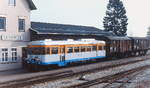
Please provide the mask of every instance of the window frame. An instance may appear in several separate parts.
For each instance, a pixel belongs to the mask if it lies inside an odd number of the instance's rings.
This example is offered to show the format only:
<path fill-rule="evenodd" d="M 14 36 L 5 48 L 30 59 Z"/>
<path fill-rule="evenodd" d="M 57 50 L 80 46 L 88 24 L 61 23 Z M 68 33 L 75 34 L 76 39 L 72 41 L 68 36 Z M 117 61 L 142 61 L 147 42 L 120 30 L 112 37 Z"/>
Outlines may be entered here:
<path fill-rule="evenodd" d="M 9 0 L 8 3 L 9 6 L 16 6 L 16 0 Z"/>
<path fill-rule="evenodd" d="M 0 17 L 0 19 L 3 19 L 4 23 L 3 21 L 4 25 L 3 23 L 4 27 L 5 28 L 0 28 L 0 31 L 6 31 L 6 17 Z M 0 23 L 1 23 L 1 22 L 0 21 Z"/>
<path fill-rule="evenodd" d="M 11 48 L 11 58 L 12 62 L 16 62 L 18 58 L 17 55 L 17 48 Z"/>
<path fill-rule="evenodd" d="M 18 31 L 21 32 L 25 32 L 25 30 L 26 26 L 25 28 L 26 22 L 24 18 L 19 18 L 18 21 Z M 23 23 L 23 29 L 20 23 L 21 20 Z M 21 28 L 22 28 L 22 29 L 21 30 Z"/>
<path fill-rule="evenodd" d="M 2 56 L 1 61 L 2 63 L 9 62 L 9 56 L 7 55 L 9 55 L 8 51 L 9 53 L 8 48 L 1 48 L 1 58 Z"/>

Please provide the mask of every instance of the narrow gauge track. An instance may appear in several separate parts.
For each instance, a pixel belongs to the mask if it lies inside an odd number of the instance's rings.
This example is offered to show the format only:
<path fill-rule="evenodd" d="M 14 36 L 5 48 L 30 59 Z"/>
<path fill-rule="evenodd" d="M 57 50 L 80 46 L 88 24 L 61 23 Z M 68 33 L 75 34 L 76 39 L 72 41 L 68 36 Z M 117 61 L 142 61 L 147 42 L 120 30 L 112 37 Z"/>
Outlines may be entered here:
<path fill-rule="evenodd" d="M 144 70 L 150 68 L 150 65 L 146 65 L 146 66 L 139 67 L 126 71 L 121 72 L 116 74 L 106 76 L 101 78 L 97 78 L 97 79 L 86 82 L 79 84 L 67 87 L 65 88 L 87 88 L 91 86 L 97 85 L 101 83 L 109 83 L 110 84 L 116 81 L 117 80 L 121 79 L 130 75 L 134 73 L 138 73 L 139 71 Z M 107 84 L 106 86 L 102 87 L 105 88 L 109 88 Z M 122 86 L 122 85 L 118 87 L 119 88 L 123 87 Z"/>
<path fill-rule="evenodd" d="M 68 70 L 66 71 L 67 70 L 60 72 L 51 74 L 40 76 L 35 76 L 28 78 L 21 79 L 10 81 L 5 82 L 1 83 L 0 84 L 0 88 L 18 88 L 31 85 L 45 82 L 50 81 L 54 81 L 60 79 L 72 77 L 79 76 L 82 74 L 87 74 L 100 71 L 109 69 L 121 66 L 135 63 L 148 60 L 150 59 L 147 57 L 143 59 L 130 61 L 126 62 L 122 62 L 111 65 L 99 67 L 88 69 L 83 69 L 79 71 L 74 71 L 73 67 L 72 70 Z"/>

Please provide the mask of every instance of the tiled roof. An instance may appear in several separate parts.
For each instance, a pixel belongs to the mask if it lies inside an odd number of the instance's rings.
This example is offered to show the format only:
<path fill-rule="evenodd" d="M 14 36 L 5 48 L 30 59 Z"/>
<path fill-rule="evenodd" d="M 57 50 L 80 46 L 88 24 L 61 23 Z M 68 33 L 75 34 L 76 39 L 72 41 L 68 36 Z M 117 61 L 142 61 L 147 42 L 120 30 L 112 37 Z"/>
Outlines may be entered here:
<path fill-rule="evenodd" d="M 31 10 L 36 10 L 37 9 L 32 0 L 25 0 L 27 1 L 29 6 Z"/>
<path fill-rule="evenodd" d="M 61 24 L 47 23 L 35 22 L 31 22 L 31 30 L 35 31 L 39 34 L 59 34 L 74 35 L 112 35 L 112 33 L 106 32 L 97 28 L 94 27 L 84 26 L 71 25 Z"/>

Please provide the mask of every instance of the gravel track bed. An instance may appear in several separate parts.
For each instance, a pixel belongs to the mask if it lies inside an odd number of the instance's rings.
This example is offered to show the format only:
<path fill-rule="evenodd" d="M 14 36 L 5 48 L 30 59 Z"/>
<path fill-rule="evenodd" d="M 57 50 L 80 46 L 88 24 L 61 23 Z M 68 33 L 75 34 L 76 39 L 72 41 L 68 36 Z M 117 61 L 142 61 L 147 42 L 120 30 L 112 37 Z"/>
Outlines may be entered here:
<path fill-rule="evenodd" d="M 144 61 L 128 65 L 117 67 L 98 72 L 84 75 L 86 80 L 92 80 L 98 78 L 104 77 L 105 76 L 114 74 L 119 73 L 119 72 L 128 70 L 138 67 L 142 66 L 149 65 L 150 61 L 150 60 L 146 60 L 148 61 Z M 31 85 L 33 86 L 27 86 L 23 88 L 30 88 L 28 87 L 33 88 L 58 88 L 67 87 L 73 85 L 83 83 L 87 81 L 84 81 L 78 80 L 80 76 L 76 77 L 70 78 L 67 78 L 51 82 L 47 82 L 39 84 Z M 92 88 L 96 88 L 100 87 L 100 86 L 104 86 L 105 83 L 103 84 L 98 85 L 98 87 L 97 86 L 97 85 L 91 87 Z M 114 64 L 117 63 L 121 63 L 119 62 L 123 60 L 119 60 L 116 62 L 114 62 Z M 137 57 L 135 58 L 134 59 L 134 60 L 137 59 L 141 58 L 142 59 L 141 57 Z M 145 57 L 148 58 L 148 56 Z M 106 61 L 105 64 L 107 63 Z M 127 58 L 126 60 L 128 60 Z"/>
<path fill-rule="evenodd" d="M 131 80 L 130 79 L 130 83 L 128 83 L 123 87 L 126 88 L 150 88 L 150 69 L 148 69 L 144 71 L 135 77 Z"/>

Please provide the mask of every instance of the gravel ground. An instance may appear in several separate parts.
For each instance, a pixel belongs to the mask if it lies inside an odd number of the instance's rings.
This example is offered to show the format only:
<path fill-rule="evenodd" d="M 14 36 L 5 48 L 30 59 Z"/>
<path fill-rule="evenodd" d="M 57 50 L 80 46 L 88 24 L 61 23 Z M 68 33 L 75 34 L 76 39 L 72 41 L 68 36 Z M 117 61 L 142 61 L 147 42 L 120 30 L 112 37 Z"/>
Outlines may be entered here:
<path fill-rule="evenodd" d="M 85 75 L 84 75 L 86 80 L 92 80 L 94 79 L 103 77 L 109 75 L 119 73 L 119 72 L 129 70 L 137 67 L 147 65 L 145 64 L 150 64 L 150 60 L 146 60 L 148 61 L 144 61 L 133 64 L 122 66 L 111 69 L 98 72 Z M 86 82 L 84 81 L 79 80 L 78 81 L 79 77 L 73 77 L 75 78 L 71 78 L 63 79 L 51 82 L 47 82 L 39 84 L 36 84 L 31 86 L 23 87 L 26 88 L 59 88 L 66 87 L 71 85 L 75 85 L 76 84 Z M 103 86 L 104 86 L 105 82 L 104 84 L 101 84 L 90 87 L 92 88 L 99 88 Z M 145 77 L 140 78 L 142 77 L 139 75 L 140 76 L 136 78 L 135 80 L 139 81 L 139 79 L 138 78 L 144 79 L 148 77 L 143 78 Z M 129 84 L 127 88 L 135 88 L 132 86 L 136 84 L 132 84 L 132 82 L 130 86 Z M 145 73 L 145 75 L 144 75 L 142 76 L 146 76 L 146 74 L 147 74 L 149 75 L 149 79 L 150 77 L 150 69 L 148 72 L 149 72 L 149 73 L 146 73 L 147 71 Z M 150 81 L 142 81 L 142 83 L 145 83 L 150 82 Z M 133 83 L 138 83 L 139 85 L 140 86 L 139 82 L 133 81 Z M 146 87 L 146 88 L 150 88 L 150 87 Z M 114 84 L 117 85 L 117 84 L 118 83 Z M 134 87 L 137 88 L 136 86 Z M 142 88 L 143 88 L 143 87 L 139 87 Z"/>
<path fill-rule="evenodd" d="M 146 70 L 135 77 L 131 80 L 129 81 L 132 83 L 126 83 L 128 84 L 124 87 L 129 88 L 150 88 L 150 69 Z"/>

